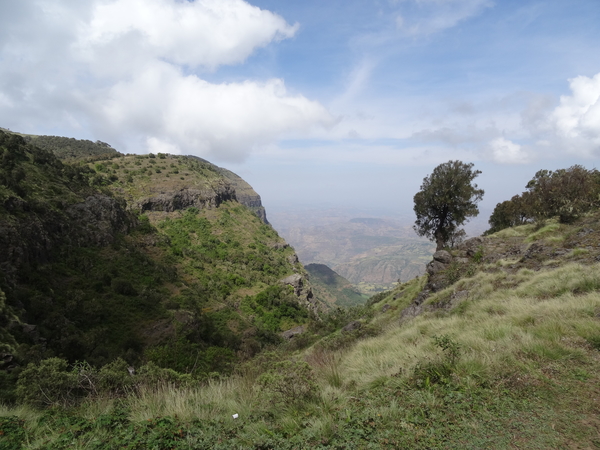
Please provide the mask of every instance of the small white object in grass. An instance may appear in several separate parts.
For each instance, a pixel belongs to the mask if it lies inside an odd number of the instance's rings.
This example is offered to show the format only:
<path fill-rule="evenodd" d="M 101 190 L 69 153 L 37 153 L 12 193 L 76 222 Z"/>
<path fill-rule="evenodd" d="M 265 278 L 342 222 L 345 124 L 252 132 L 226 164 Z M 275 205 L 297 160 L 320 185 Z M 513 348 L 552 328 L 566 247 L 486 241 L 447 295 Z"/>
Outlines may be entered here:
<path fill-rule="evenodd" d="M 239 416 L 237 413 L 232 415 L 233 419 L 237 419 Z"/>

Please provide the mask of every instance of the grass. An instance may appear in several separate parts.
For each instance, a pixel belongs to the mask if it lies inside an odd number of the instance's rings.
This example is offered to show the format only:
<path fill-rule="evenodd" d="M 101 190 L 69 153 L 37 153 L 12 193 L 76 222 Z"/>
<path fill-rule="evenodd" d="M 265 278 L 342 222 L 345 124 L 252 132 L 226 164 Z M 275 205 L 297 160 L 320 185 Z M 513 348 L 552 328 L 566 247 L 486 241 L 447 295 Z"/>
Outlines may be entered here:
<path fill-rule="evenodd" d="M 251 370 L 197 387 L 177 387 L 164 384 L 141 390 L 139 394 L 120 400 L 88 402 L 73 410 L 56 413 L 68 417 L 72 428 L 77 419 L 85 422 L 80 433 L 69 441 L 70 448 L 94 448 L 155 442 L 175 448 L 547 448 L 598 446 L 594 398 L 600 398 L 600 359 L 595 345 L 600 341 L 597 313 L 600 309 L 600 278 L 597 267 L 570 263 L 562 267 L 536 272 L 524 269 L 515 273 L 480 273 L 459 281 L 455 288 L 470 292 L 458 307 L 442 313 L 433 309 L 405 323 L 379 315 L 373 320 L 383 326 L 381 333 L 336 351 L 317 346 L 296 356 L 308 360 L 315 380 L 314 396 L 301 401 L 271 403 L 269 394 L 258 382 L 261 370 Z M 16 416 L 25 421 L 27 441 L 23 448 L 42 448 L 40 442 L 62 442 L 69 427 L 39 426 L 41 413 L 24 407 L 0 410 L 0 417 Z M 385 302 L 399 308 L 407 305 L 425 282 L 419 279 L 398 286 Z M 99 424 L 101 417 L 118 417 L 123 414 L 120 432 Z M 445 344 L 456 345 L 456 358 L 449 358 Z M 56 424 L 56 416 L 45 423 Z"/>
<path fill-rule="evenodd" d="M 550 219 L 545 222 L 546 223 L 543 227 L 536 231 L 528 235 L 525 241 L 528 242 L 533 242 L 549 236 L 558 232 L 562 230 L 561 225 L 552 219 Z"/>
<path fill-rule="evenodd" d="M 491 235 L 491 236 L 499 238 L 524 237 L 530 235 L 535 229 L 535 224 L 525 224 L 527 225 L 516 226 L 518 227 L 507 228 L 499 231 Z"/>

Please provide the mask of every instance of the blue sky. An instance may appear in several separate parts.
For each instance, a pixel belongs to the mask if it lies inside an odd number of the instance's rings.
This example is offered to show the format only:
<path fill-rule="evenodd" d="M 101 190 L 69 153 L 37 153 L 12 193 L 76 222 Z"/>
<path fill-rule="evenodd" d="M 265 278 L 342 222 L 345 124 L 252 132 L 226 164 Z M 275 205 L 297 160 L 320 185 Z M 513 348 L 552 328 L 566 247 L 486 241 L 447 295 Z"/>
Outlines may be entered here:
<path fill-rule="evenodd" d="M 519 193 L 537 170 L 580 165 L 596 167 L 600 149 L 600 6 L 598 0 L 540 1 L 445 0 L 313 1 L 172 0 L 4 1 L 0 24 L 0 126 L 27 133 L 63 135 L 105 141 L 124 152 L 140 153 L 161 151 L 202 156 L 245 177 L 262 196 L 267 209 L 280 211 L 304 205 L 332 205 L 391 210 L 410 215 L 412 199 L 422 180 L 438 164 L 455 158 L 471 162 L 484 173 L 476 180 L 486 190 L 481 213 L 489 212 L 496 203 Z"/>

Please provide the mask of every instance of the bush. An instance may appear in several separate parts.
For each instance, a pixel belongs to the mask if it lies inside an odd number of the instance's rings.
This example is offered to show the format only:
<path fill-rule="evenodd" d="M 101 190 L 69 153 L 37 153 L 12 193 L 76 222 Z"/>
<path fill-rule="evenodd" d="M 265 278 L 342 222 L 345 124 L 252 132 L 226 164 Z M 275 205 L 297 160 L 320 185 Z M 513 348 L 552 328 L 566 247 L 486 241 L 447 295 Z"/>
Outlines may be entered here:
<path fill-rule="evenodd" d="M 17 397 L 20 402 L 36 406 L 42 406 L 65 405 L 72 404 L 77 396 L 76 390 L 78 385 L 77 374 L 69 371 L 67 363 L 64 359 L 56 358 L 51 358 L 42 361 L 39 365 L 29 364 L 26 369 L 21 372 L 17 384 Z"/>
<path fill-rule="evenodd" d="M 450 383 L 452 375 L 456 367 L 456 363 L 460 356 L 460 345 L 447 335 L 433 336 L 434 344 L 443 351 L 443 356 L 441 360 L 429 361 L 425 363 L 419 363 L 415 368 L 411 380 L 412 384 L 418 388 L 428 388 L 433 385 L 438 384 L 446 385 Z"/>

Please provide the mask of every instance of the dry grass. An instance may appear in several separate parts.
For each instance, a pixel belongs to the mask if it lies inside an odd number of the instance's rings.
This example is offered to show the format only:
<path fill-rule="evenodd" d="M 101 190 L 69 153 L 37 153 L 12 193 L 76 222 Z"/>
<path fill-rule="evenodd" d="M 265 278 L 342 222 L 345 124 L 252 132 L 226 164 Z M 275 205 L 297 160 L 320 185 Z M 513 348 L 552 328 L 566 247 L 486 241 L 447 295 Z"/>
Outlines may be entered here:
<path fill-rule="evenodd" d="M 410 322 L 401 324 L 379 336 L 360 342 L 340 359 L 339 366 L 346 380 L 366 385 L 381 377 L 396 374 L 410 374 L 413 367 L 421 361 L 438 357 L 440 352 L 432 343 L 432 335 L 449 335 L 461 345 L 463 355 L 458 365 L 459 372 L 465 376 L 488 377 L 507 370 L 505 365 L 524 354 L 549 358 L 582 358 L 581 349 L 573 347 L 569 342 L 577 342 L 598 332 L 599 323 L 594 314 L 600 306 L 600 272 L 598 267 L 569 264 L 558 269 L 534 273 L 525 269 L 515 274 L 497 273 L 478 273 L 475 277 L 459 281 L 460 286 L 452 287 L 437 294 L 443 296 L 453 289 L 469 289 L 469 295 L 459 313 L 451 311 L 442 315 L 431 312 L 423 314 Z M 543 352 L 544 346 L 553 351 Z"/>

